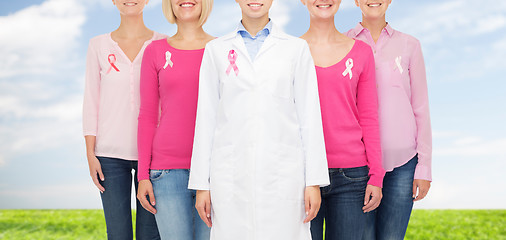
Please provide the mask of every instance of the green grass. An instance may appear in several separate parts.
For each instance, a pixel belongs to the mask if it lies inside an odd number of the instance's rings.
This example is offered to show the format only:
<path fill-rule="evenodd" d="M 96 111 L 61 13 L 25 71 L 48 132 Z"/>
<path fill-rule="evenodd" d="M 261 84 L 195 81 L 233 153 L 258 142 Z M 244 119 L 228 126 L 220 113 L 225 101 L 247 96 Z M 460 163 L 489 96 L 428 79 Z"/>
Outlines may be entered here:
<path fill-rule="evenodd" d="M 10 240 L 23 239 L 35 240 L 56 239 L 106 239 L 105 221 L 101 210 L 0 210 L 0 239 Z M 414 210 L 407 233 L 406 239 L 420 240 L 431 239 L 445 239 L 458 240 L 463 239 L 482 240 L 506 240 L 506 210 Z"/>

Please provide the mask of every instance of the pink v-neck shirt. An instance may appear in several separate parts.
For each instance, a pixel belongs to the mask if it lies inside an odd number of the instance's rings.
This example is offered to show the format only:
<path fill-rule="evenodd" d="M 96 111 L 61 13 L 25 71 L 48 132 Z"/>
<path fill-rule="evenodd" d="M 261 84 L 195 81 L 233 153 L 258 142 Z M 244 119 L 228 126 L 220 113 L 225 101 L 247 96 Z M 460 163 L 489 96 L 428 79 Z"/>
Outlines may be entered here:
<path fill-rule="evenodd" d="M 130 160 L 138 160 L 137 145 L 137 119 L 139 111 L 139 85 L 141 62 L 145 47 L 154 40 L 165 38 L 165 35 L 154 32 L 153 37 L 145 42 L 135 59 L 131 62 L 116 42 L 112 40 L 110 33 L 97 36 L 90 40 L 87 55 L 87 60 L 83 109 L 83 135 L 96 136 L 95 155 Z"/>
<path fill-rule="evenodd" d="M 424 61 L 419 41 L 411 36 L 395 30 L 389 24 L 383 29 L 376 43 L 372 39 L 370 32 L 359 23 L 355 28 L 348 31 L 347 35 L 365 42 L 371 46 L 374 52 L 376 67 L 376 75 L 378 86 L 379 112 L 379 118 L 383 159 L 383 165 L 386 171 L 391 171 L 395 168 L 403 165 L 418 153 L 418 163 L 414 174 L 415 179 L 431 180 L 432 140 L 427 83 Z"/>
<path fill-rule="evenodd" d="M 322 118 L 327 158 L 329 168 L 348 168 L 364 166 L 368 166 L 370 178 L 368 184 L 381 187 L 385 172 L 381 164 L 381 154 L 380 137 L 378 121 L 378 104 L 375 75 L 374 58 L 370 46 L 361 41 L 357 40 L 348 54 L 340 62 L 328 67 L 322 67 L 316 66 Z"/>
<path fill-rule="evenodd" d="M 200 67 L 203 55 L 205 49 L 189 50 L 180 50 L 169 45 L 166 39 L 151 42 L 146 49 L 142 63 L 140 91 L 141 95 L 141 103 L 139 116 L 138 139 L 139 160 L 138 175 L 139 180 L 149 179 L 149 169 L 189 169 L 192 151 L 196 114 Z"/>

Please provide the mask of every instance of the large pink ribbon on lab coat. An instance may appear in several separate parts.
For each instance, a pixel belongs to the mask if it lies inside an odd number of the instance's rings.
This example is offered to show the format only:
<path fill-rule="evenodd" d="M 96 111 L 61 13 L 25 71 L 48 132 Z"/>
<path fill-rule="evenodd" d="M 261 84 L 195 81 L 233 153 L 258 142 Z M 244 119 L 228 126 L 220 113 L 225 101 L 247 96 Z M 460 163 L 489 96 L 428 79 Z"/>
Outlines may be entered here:
<path fill-rule="evenodd" d="M 119 69 L 113 64 L 116 62 L 116 58 L 114 54 L 109 54 L 108 56 L 108 60 L 111 66 L 110 67 L 107 72 L 108 75 L 112 69 L 113 67 L 118 73 L 119 71 Z"/>
<path fill-rule="evenodd" d="M 234 50 L 230 50 L 228 55 L 228 59 L 230 64 L 227 69 L 226 72 L 227 75 L 229 75 L 230 71 L 233 69 L 237 77 L 238 73 L 239 75 L 239 70 L 235 62 L 236 62 L 237 58 L 237 54 Z"/>

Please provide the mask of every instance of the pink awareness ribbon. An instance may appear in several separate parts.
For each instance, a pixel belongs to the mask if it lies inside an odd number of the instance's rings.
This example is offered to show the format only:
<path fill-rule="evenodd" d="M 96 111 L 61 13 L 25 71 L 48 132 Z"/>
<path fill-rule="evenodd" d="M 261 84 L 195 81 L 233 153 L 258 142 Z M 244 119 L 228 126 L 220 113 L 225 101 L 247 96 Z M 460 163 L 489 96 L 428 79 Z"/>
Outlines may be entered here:
<path fill-rule="evenodd" d="M 353 75 L 352 73 L 352 69 L 354 65 L 353 63 L 353 59 L 352 58 L 348 58 L 346 62 L 345 61 L 346 68 L 344 72 L 342 74 L 344 78 L 348 74 L 351 81 Z"/>
<path fill-rule="evenodd" d="M 237 54 L 234 50 L 230 50 L 228 55 L 228 59 L 230 63 L 226 71 L 226 74 L 229 75 L 230 71 L 233 69 L 237 77 L 239 73 L 239 70 L 235 62 L 236 62 L 237 58 Z"/>
<path fill-rule="evenodd" d="M 116 58 L 114 54 L 109 54 L 108 56 L 108 60 L 111 66 L 110 67 L 107 72 L 108 75 L 112 69 L 113 67 L 118 73 L 119 71 L 119 69 L 113 64 L 116 62 Z"/>

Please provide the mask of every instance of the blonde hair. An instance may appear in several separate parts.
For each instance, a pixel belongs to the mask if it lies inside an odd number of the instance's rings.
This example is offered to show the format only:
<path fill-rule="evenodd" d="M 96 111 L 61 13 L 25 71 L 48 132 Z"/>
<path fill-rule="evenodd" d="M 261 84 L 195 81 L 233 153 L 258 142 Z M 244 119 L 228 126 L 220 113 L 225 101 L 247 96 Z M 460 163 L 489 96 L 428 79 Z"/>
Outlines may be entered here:
<path fill-rule="evenodd" d="M 201 6 L 202 11 L 198 22 L 201 27 L 204 23 L 205 23 L 209 16 L 211 12 L 213 4 L 213 0 L 202 0 L 202 8 Z M 171 0 L 162 0 L 162 7 L 163 13 L 167 20 L 172 24 L 176 23 L 176 17 L 173 11 L 171 3 Z"/>

